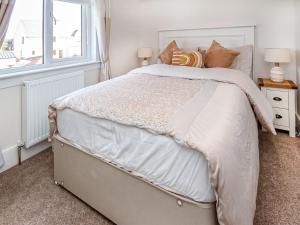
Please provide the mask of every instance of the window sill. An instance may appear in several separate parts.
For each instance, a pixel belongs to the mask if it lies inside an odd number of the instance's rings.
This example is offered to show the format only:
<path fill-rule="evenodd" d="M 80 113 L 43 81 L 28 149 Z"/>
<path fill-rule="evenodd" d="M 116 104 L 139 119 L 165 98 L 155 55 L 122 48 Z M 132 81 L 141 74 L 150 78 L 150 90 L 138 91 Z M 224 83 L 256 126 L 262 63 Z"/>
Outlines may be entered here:
<path fill-rule="evenodd" d="M 22 85 L 25 80 L 39 79 L 39 78 L 43 77 L 43 78 L 48 76 L 57 75 L 58 70 L 59 71 L 64 71 L 69 72 L 76 70 L 88 70 L 99 69 L 100 67 L 100 62 L 98 61 L 88 61 L 86 62 L 76 63 L 65 65 L 54 65 L 45 67 L 15 72 L 0 75 L 0 89 L 8 88 Z"/>

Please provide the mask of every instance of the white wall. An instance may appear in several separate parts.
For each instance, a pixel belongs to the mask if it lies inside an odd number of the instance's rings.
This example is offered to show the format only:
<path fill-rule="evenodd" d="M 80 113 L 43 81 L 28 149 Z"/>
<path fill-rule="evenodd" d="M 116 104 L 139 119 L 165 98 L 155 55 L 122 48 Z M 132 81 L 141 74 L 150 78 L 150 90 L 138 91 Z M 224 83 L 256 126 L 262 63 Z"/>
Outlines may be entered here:
<path fill-rule="evenodd" d="M 4 154 L 5 158 L 7 162 L 5 168 L 0 169 L 0 172 L 9 167 L 13 166 L 17 161 L 17 153 L 16 149 L 17 143 L 21 138 L 21 86 L 19 86 L 8 88 L 2 88 L 1 85 L 3 85 L 5 81 L 0 79 L 0 144 L 0 149 Z M 99 69 L 94 69 L 90 70 L 86 69 L 85 72 L 85 86 L 88 86 L 97 83 L 99 79 Z M 27 150 L 23 152 L 23 159 L 27 158 L 34 154 L 45 146 L 45 143 L 40 146 L 36 146 L 29 151 Z M 80 68 L 71 69 L 56 71 L 56 73 L 60 73 L 69 72 L 76 70 L 80 70 Z M 34 79 L 34 77 L 40 77 L 44 74 L 36 74 L 34 75 L 29 75 L 30 79 Z"/>
<path fill-rule="evenodd" d="M 112 0 L 112 32 L 111 49 L 112 71 L 115 77 L 127 72 L 138 65 L 138 61 L 136 57 L 136 52 L 138 47 L 147 46 L 153 47 L 157 53 L 158 37 L 157 31 L 167 29 L 199 28 L 204 27 L 248 25 L 257 25 L 256 40 L 256 49 L 255 66 L 256 76 L 268 76 L 271 65 L 267 64 L 263 61 L 263 49 L 269 47 L 283 47 L 295 49 L 295 19 L 294 0 L 207 0 Z M 296 60 L 294 54 L 293 62 L 285 67 L 288 73 L 287 78 L 296 81 Z"/>

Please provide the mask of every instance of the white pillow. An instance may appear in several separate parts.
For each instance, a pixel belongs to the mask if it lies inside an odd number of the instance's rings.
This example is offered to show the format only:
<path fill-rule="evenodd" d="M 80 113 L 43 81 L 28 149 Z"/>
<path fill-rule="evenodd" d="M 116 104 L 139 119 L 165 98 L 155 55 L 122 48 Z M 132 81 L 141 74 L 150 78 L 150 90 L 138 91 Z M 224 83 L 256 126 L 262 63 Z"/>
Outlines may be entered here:
<path fill-rule="evenodd" d="M 251 76 L 252 71 L 253 59 L 253 46 L 251 45 L 245 45 L 247 46 L 243 46 L 233 49 L 240 52 L 240 55 L 236 57 L 236 58 L 230 68 L 233 69 L 239 70 L 244 72 L 248 75 Z"/>

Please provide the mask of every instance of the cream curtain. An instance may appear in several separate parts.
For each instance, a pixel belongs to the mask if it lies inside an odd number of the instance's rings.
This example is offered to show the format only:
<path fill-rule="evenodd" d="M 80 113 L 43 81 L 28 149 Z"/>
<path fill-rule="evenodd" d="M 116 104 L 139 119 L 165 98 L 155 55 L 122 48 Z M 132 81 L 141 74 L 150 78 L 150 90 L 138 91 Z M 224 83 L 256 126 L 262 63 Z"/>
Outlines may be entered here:
<path fill-rule="evenodd" d="M 110 10 L 110 0 L 94 0 L 94 6 L 96 19 L 95 22 L 96 27 L 98 44 L 99 48 L 99 52 L 101 63 L 101 74 L 100 81 L 103 81 L 111 79 L 111 71 L 109 54 L 110 36 L 111 21 Z"/>
<path fill-rule="evenodd" d="M 0 47 L 3 44 L 8 27 L 10 18 L 12 13 L 15 2 L 15 0 L 0 0 Z M 1 165 L 1 161 L 0 163 Z"/>

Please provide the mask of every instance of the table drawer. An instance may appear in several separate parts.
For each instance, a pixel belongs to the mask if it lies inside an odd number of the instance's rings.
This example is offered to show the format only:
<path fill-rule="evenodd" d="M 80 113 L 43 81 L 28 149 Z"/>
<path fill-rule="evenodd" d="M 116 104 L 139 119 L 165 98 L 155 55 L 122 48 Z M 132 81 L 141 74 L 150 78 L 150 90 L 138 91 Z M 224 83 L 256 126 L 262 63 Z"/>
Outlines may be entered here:
<path fill-rule="evenodd" d="M 273 108 L 275 116 L 274 124 L 280 126 L 290 127 L 289 126 L 289 111 L 284 109 L 277 108 Z"/>
<path fill-rule="evenodd" d="M 289 96 L 288 91 L 268 90 L 267 90 L 267 97 L 273 108 L 274 107 L 279 108 L 288 109 L 289 105 Z"/>

